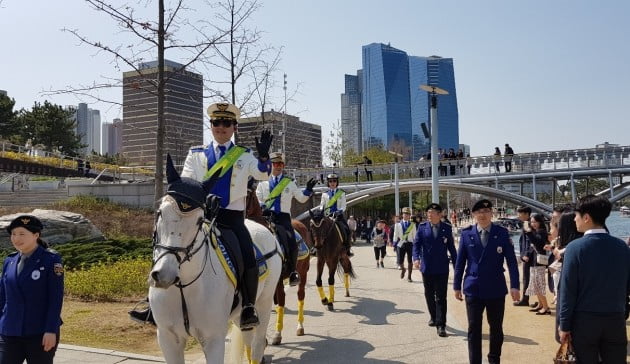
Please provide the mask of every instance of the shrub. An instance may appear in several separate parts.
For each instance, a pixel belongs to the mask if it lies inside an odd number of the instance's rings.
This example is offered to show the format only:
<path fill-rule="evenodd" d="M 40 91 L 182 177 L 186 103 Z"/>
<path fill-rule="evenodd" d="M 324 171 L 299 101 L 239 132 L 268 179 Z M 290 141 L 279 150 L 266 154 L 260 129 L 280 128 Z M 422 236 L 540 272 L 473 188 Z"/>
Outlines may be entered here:
<path fill-rule="evenodd" d="M 100 262 L 115 262 L 121 260 L 133 258 L 151 259 L 152 254 L 151 239 L 121 239 L 119 240 L 110 240 L 95 242 L 84 243 L 78 242 L 71 242 L 54 246 L 53 248 L 61 255 L 65 266 L 67 270 L 78 269 L 87 269 Z"/>
<path fill-rule="evenodd" d="M 65 278 L 65 291 L 66 295 L 84 300 L 95 301 L 116 301 L 128 299 L 134 297 L 141 297 L 147 294 L 148 287 L 147 278 L 151 268 L 151 260 L 144 258 L 130 258 L 121 260 L 114 262 L 108 261 L 95 264 L 89 268 L 84 270 L 79 270 L 67 271 Z"/>

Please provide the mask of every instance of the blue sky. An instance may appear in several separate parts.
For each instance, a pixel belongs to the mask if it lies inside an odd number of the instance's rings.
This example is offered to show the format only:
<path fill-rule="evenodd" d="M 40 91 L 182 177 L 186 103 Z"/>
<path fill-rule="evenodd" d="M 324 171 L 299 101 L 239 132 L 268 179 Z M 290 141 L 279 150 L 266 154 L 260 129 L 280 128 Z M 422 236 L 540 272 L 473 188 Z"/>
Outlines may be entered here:
<path fill-rule="evenodd" d="M 491 154 L 495 146 L 511 143 L 517 153 L 524 152 L 591 147 L 604 141 L 629 145 L 627 104 L 630 100 L 630 1 L 546 0 L 511 1 L 487 0 L 469 1 L 335 0 L 306 1 L 296 0 L 266 0 L 254 16 L 252 25 L 263 31 L 265 43 L 285 47 L 280 68 L 288 74 L 289 90 L 299 83 L 299 93 L 288 106 L 288 112 L 298 114 L 302 120 L 323 125 L 325 138 L 340 116 L 340 95 L 343 91 L 344 73 L 354 74 L 361 66 L 361 46 L 374 42 L 389 43 L 411 55 L 424 56 L 437 55 L 454 59 L 460 123 L 460 142 L 471 145 L 471 155 Z M 41 90 L 101 81 L 100 76 L 121 77 L 108 57 L 80 44 L 70 35 L 59 30 L 64 27 L 78 29 L 94 38 L 115 42 L 125 38 L 107 17 L 96 13 L 80 0 L 63 2 L 3 0 L 0 4 L 0 32 L 3 36 L 3 54 L 0 58 L 0 89 L 7 90 L 20 107 L 31 107 L 34 101 L 43 101 Z M 106 122 L 121 116 L 120 108 L 97 104 L 90 107 L 100 109 Z M 56 103 L 67 105 L 79 103 L 74 96 L 46 97 Z M 120 101 L 120 91 L 104 95 Z M 190 1 L 191 8 L 202 1 Z M 275 91 L 280 98 L 282 89 Z"/>

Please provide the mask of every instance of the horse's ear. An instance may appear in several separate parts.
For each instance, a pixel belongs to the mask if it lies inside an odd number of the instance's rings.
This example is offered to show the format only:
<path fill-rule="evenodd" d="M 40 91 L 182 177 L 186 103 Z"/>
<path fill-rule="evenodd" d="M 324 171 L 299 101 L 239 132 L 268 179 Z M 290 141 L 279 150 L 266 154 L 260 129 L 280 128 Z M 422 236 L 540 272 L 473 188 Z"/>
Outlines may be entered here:
<path fill-rule="evenodd" d="M 180 176 L 176 169 L 175 168 L 169 152 L 167 155 L 166 172 L 168 185 L 179 180 Z"/>
<path fill-rule="evenodd" d="M 206 194 L 210 193 L 210 192 L 218 180 L 220 175 L 223 168 L 219 168 L 214 174 L 207 179 L 202 182 L 203 187 Z"/>

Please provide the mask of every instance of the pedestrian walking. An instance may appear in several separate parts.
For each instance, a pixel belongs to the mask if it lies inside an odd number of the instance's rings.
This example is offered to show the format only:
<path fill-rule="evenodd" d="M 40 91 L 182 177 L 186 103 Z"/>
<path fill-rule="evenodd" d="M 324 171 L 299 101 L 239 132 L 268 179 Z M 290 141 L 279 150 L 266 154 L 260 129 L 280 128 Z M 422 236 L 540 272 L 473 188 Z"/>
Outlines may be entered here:
<path fill-rule="evenodd" d="M 13 220 L 7 228 L 11 241 L 17 252 L 9 255 L 4 261 L 0 286 L 0 354 L 0 363 L 30 363 L 45 364 L 52 363 L 59 341 L 60 327 L 62 323 L 60 316 L 63 302 L 64 278 L 64 270 L 61 257 L 55 252 L 49 249 L 47 244 L 39 237 L 44 226 L 36 216 L 22 215 Z"/>
<path fill-rule="evenodd" d="M 506 173 L 511 172 L 512 168 L 512 161 L 514 153 L 513 149 L 512 148 L 508 143 L 505 144 L 504 155 L 504 159 L 505 171 Z"/>
<path fill-rule="evenodd" d="M 405 275 L 405 272 L 408 272 L 407 279 L 408 282 L 412 282 L 411 276 L 412 272 L 412 258 L 413 242 L 416 235 L 416 226 L 414 222 L 410 221 L 411 213 L 411 208 L 405 206 L 402 210 L 402 221 L 395 225 L 394 230 L 393 241 L 395 242 L 399 252 L 398 257 L 398 264 L 401 268 L 400 278 L 403 279 Z M 406 269 L 404 263 L 405 259 L 406 255 L 407 264 Z"/>
<path fill-rule="evenodd" d="M 366 175 L 367 181 L 373 181 L 372 168 L 372 160 L 370 159 L 366 156 L 364 156 L 363 159 L 364 168 Z"/>
<path fill-rule="evenodd" d="M 605 228 L 606 220 L 610 214 L 612 207 L 611 203 L 603 196 L 587 195 L 578 201 L 575 208 L 575 221 L 578 232 L 583 232 L 584 236 L 573 241 L 566 248 L 564 256 L 560 282 L 559 333 L 561 343 L 572 341 L 578 363 L 625 363 L 627 355 L 626 304 L 630 291 L 630 250 L 622 240 L 610 235 Z"/>
<path fill-rule="evenodd" d="M 469 363 L 474 364 L 482 364 L 482 332 L 483 314 L 485 310 L 490 328 L 490 347 L 487 357 L 490 364 L 499 364 L 504 337 L 502 324 L 503 325 L 505 298 L 508 292 L 503 265 L 507 263 L 510 279 L 510 292 L 513 301 L 518 301 L 520 297 L 518 268 L 513 247 L 507 229 L 492 223 L 492 203 L 486 199 L 478 200 L 473 206 L 472 210 L 476 223 L 462 230 L 456 264 L 453 285 L 455 298 L 461 301 L 465 298 L 468 321 L 468 343 Z"/>
<path fill-rule="evenodd" d="M 494 157 L 495 173 L 500 173 L 501 156 L 501 152 L 499 148 L 500 147 L 495 147 Z"/>
<path fill-rule="evenodd" d="M 438 204 L 432 203 L 425 209 L 428 221 L 423 223 L 418 226 L 413 245 L 413 253 L 414 269 L 420 269 L 422 275 L 426 302 L 430 315 L 429 326 L 436 326 L 439 337 L 446 337 L 447 292 L 449 269 L 449 260 L 455 268 L 457 254 L 454 243 L 451 225 L 440 221 L 442 207 Z"/>
<path fill-rule="evenodd" d="M 374 229 L 372 232 L 371 240 L 372 240 L 376 262 L 376 267 L 379 268 L 379 267 L 384 268 L 384 264 L 383 260 L 386 255 L 386 248 L 388 240 L 388 233 L 385 227 L 386 225 L 384 220 L 378 220 Z"/>

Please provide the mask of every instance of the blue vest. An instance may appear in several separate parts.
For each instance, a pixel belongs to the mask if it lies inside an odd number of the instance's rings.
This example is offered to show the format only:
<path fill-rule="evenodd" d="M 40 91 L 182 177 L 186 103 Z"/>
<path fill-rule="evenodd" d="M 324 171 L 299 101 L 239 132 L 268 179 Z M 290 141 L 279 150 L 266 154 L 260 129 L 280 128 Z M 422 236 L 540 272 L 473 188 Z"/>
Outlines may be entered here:
<path fill-rule="evenodd" d="M 226 208 L 229 205 L 230 199 L 231 177 L 233 168 L 231 167 L 217 182 L 214 186 L 211 193 L 221 197 L 220 204 L 222 208 Z M 210 170 L 214 165 L 217 161 L 215 155 L 213 144 L 213 142 L 203 149 L 207 159 L 207 169 Z M 227 149 L 226 153 L 235 145 L 231 142 L 230 145 Z"/>

